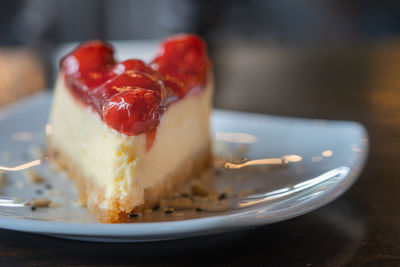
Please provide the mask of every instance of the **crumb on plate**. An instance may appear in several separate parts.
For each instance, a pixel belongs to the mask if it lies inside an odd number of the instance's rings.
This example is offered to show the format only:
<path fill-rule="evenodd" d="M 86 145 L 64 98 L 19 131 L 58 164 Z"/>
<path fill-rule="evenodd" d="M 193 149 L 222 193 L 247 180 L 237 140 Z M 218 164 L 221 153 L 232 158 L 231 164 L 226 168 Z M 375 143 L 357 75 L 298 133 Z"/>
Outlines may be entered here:
<path fill-rule="evenodd" d="M 42 176 L 35 171 L 29 169 L 24 172 L 25 176 L 25 178 L 29 181 L 33 183 L 42 183 L 44 180 Z"/>

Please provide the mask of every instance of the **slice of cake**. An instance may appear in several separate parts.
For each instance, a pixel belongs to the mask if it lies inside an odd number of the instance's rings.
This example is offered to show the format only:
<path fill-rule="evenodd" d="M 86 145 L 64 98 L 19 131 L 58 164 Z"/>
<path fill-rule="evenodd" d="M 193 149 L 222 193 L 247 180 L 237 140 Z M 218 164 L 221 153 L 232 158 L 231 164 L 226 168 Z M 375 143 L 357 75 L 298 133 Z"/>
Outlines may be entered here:
<path fill-rule="evenodd" d="M 55 90 L 50 119 L 52 132 L 48 140 L 50 157 L 69 172 L 69 176 L 75 181 L 81 202 L 86 203 L 91 214 L 101 222 L 123 222 L 129 213 L 153 207 L 201 170 L 209 163 L 211 158 L 209 124 L 213 86 L 210 63 L 205 43 L 198 36 L 181 34 L 167 39 L 162 44 L 154 60 L 147 64 L 139 60 L 134 59 L 118 62 L 114 59 L 112 46 L 99 41 L 92 41 L 82 44 L 60 61 L 60 72 Z"/>

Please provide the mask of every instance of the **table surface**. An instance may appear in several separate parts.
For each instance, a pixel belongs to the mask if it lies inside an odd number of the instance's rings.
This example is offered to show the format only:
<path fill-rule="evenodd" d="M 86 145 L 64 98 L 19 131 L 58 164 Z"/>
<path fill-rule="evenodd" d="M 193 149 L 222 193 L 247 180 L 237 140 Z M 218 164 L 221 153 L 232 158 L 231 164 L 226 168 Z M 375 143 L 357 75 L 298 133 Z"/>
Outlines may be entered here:
<path fill-rule="evenodd" d="M 368 266 L 387 266 L 400 265 L 400 152 L 399 148 L 400 134 L 400 41 L 391 40 L 384 43 L 341 48 L 314 49 L 274 46 L 263 42 L 214 44 L 211 51 L 215 60 L 216 84 L 215 107 L 288 116 L 359 121 L 366 126 L 370 137 L 370 156 L 358 182 L 344 195 L 330 204 L 306 215 L 280 223 L 238 232 L 182 240 L 135 244 L 108 244 L 71 241 L 5 230 L 0 230 L 0 265 L 86 265 L 150 265 L 159 264 L 178 265 L 215 263 L 233 265 L 309 266 L 341 266 L 345 265 Z"/>

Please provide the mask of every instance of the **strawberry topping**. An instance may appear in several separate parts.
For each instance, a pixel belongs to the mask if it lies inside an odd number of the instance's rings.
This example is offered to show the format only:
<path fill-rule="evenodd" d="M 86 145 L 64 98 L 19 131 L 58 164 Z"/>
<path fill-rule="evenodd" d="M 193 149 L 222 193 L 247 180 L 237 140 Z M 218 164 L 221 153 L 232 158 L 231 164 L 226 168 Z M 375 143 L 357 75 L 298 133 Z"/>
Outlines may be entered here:
<path fill-rule="evenodd" d="M 160 118 L 165 109 L 161 105 L 161 97 L 160 93 L 156 91 L 138 88 L 126 91 L 115 95 L 106 102 L 103 111 L 103 116 L 107 124 L 111 127 L 118 130 L 124 134 L 139 133 L 150 131 L 156 128 L 159 123 Z"/>
<path fill-rule="evenodd" d="M 61 66 L 67 86 L 78 100 L 94 108 L 109 127 L 128 135 L 134 135 L 155 130 L 163 113 L 168 105 L 184 97 L 190 92 L 194 92 L 205 87 L 208 71 L 210 67 L 206 46 L 202 39 L 194 35 L 185 35 L 181 34 L 170 38 L 163 42 L 155 59 L 149 64 L 137 59 L 131 59 L 120 62 L 115 61 L 113 48 L 109 45 L 100 41 L 90 41 L 82 44 L 61 60 Z"/>

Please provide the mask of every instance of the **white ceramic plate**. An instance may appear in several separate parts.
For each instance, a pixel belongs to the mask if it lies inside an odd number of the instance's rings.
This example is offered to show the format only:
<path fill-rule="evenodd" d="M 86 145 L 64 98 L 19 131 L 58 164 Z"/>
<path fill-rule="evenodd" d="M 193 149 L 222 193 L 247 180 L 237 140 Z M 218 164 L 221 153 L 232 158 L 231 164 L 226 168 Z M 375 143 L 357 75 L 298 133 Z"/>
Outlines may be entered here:
<path fill-rule="evenodd" d="M 42 164 L 32 167 L 46 179 L 43 184 L 34 184 L 25 180 L 23 171 L 6 171 L 6 183 L 0 190 L 0 228 L 74 239 L 90 241 L 123 242 L 151 241 L 173 239 L 224 232 L 282 221 L 310 212 L 330 202 L 341 195 L 355 182 L 365 162 L 368 148 L 368 138 L 365 129 L 359 124 L 354 122 L 299 119 L 215 110 L 212 117 L 215 153 L 219 159 L 215 162 L 218 173 L 215 182 L 217 188 L 231 187 L 233 191 L 228 211 L 219 212 L 188 212 L 183 216 L 168 215 L 163 213 L 140 219 L 138 223 L 118 224 L 103 224 L 96 222 L 84 208 L 73 205 L 72 200 L 77 198 L 71 182 L 63 174 L 52 171 L 46 159 L 42 159 L 34 148 L 38 145 L 45 147 L 45 131 L 51 99 L 51 93 L 40 94 L 18 103 L 2 111 L 0 117 L 0 167 L 15 167 L 25 163 L 36 164 L 40 158 Z M 8 201 L 16 197 L 25 200 L 43 195 L 53 199 L 56 207 L 32 209 Z M 52 188 L 48 191 L 45 184 L 51 184 Z"/>

